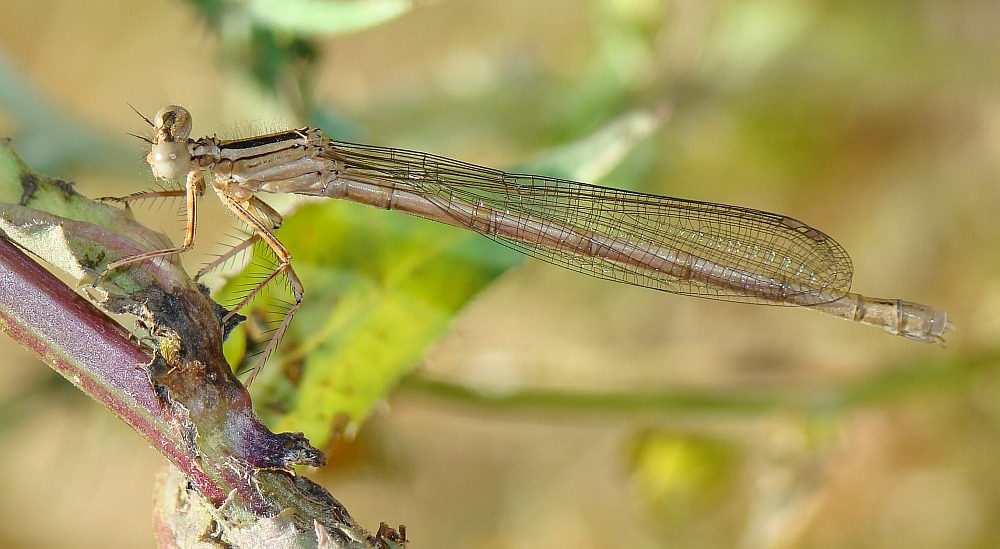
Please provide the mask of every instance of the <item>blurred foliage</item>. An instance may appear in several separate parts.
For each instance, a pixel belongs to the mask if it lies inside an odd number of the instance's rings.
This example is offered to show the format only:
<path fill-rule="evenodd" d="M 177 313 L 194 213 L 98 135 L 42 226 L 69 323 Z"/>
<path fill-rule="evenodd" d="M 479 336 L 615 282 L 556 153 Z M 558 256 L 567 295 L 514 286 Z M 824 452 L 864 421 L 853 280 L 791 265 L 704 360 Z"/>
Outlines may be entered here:
<path fill-rule="evenodd" d="M 410 0 L 326 0 L 188 0 L 200 13 L 207 28 L 218 36 L 222 45 L 218 62 L 222 66 L 245 71 L 264 93 L 276 95 L 295 108 L 300 118 L 313 118 L 313 74 L 320 60 L 320 52 L 315 40 L 320 37 L 331 37 L 369 29 L 403 15 L 412 7 Z"/>

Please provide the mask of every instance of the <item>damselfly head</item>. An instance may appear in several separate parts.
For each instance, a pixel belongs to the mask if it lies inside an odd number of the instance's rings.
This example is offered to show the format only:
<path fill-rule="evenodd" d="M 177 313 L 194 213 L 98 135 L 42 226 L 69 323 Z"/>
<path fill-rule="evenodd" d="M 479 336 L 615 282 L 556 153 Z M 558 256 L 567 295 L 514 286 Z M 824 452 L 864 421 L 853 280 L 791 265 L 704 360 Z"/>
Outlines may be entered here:
<path fill-rule="evenodd" d="M 189 172 L 191 156 L 188 147 L 188 139 L 192 126 L 191 114 L 184 108 L 176 105 L 170 105 L 157 112 L 153 120 L 154 130 L 154 135 L 150 152 L 146 158 L 156 179 L 172 181 L 183 177 Z"/>

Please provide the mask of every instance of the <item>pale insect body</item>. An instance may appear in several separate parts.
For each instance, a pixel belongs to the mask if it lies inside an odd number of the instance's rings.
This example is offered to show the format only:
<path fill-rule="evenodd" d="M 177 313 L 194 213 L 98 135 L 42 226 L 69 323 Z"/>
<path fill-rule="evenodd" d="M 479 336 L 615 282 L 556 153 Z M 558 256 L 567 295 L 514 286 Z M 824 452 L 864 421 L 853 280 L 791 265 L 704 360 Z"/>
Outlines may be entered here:
<path fill-rule="evenodd" d="M 420 152 L 328 140 L 319 129 L 305 128 L 226 142 L 213 137 L 190 140 L 191 116 L 182 106 L 167 106 L 153 118 L 154 135 L 147 159 L 156 178 L 166 180 L 185 178 L 188 223 L 181 247 L 147 253 L 112 264 L 109 269 L 154 257 L 183 252 L 190 248 L 195 236 L 197 199 L 206 189 L 205 175 L 226 207 L 249 227 L 254 237 L 210 265 L 214 266 L 259 239 L 275 253 L 276 267 L 233 310 L 237 311 L 279 274 L 287 277 L 295 301 L 278 327 L 250 379 L 256 375 L 301 304 L 304 290 L 291 265 L 291 255 L 272 232 L 282 223 L 280 214 L 257 197 L 257 193 L 290 193 L 337 198 L 404 213 L 475 231 L 525 254 L 595 277 L 681 294 L 746 303 L 802 306 L 876 327 L 919 342 L 938 342 L 952 326 L 945 313 L 917 303 L 893 299 L 869 298 L 849 292 L 854 269 L 846 251 L 829 236 L 793 218 L 749 208 L 651 195 L 547 177 L 509 173 Z"/>

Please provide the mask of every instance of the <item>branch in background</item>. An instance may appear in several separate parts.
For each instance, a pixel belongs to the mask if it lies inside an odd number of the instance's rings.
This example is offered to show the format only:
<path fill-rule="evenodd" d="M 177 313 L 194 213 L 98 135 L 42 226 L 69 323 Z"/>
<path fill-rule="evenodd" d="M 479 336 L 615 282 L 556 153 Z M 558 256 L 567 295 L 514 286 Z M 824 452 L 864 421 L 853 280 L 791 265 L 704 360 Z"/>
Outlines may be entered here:
<path fill-rule="evenodd" d="M 206 289 L 192 281 L 173 257 L 111 272 L 87 289 L 106 311 L 136 315 L 138 337 L 131 337 L 123 328 L 24 254 L 13 242 L 55 266 L 80 283 L 92 283 L 110 262 L 168 245 L 165 237 L 138 224 L 127 211 L 85 199 L 64 182 L 33 175 L 4 140 L 0 145 L 0 230 L 7 238 L 0 238 L 0 319 L 4 331 L 132 427 L 184 474 L 162 478 L 157 491 L 156 531 L 161 543 L 184 545 L 210 534 L 238 547 L 263 536 L 288 546 L 354 547 L 393 547 L 405 540 L 396 531 L 383 526 L 373 537 L 357 526 L 344 507 L 320 487 L 291 472 L 294 465 L 320 466 L 325 459 L 298 433 L 272 434 L 255 416 L 248 392 L 232 373 L 221 352 L 223 310 L 207 297 Z M 200 520 L 195 509 L 210 510 Z"/>

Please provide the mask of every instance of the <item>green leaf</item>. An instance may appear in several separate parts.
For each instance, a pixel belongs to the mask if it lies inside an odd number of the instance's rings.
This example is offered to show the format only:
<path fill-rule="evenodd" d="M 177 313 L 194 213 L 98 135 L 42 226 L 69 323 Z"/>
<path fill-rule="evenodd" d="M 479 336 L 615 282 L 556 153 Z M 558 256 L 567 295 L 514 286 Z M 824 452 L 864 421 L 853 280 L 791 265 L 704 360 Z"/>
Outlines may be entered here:
<path fill-rule="evenodd" d="M 278 426 L 291 425 L 320 445 L 340 415 L 352 423 L 358 423 L 422 357 L 428 346 L 446 330 L 452 318 L 468 301 L 504 271 L 521 260 L 519 254 L 464 231 L 351 204 L 333 203 L 309 206 L 298 212 L 281 232 L 283 240 L 295 256 L 296 267 L 307 288 L 306 301 L 287 338 L 296 341 L 293 353 L 304 358 L 303 376 L 293 408 Z"/>
<path fill-rule="evenodd" d="M 312 36 L 332 36 L 365 30 L 379 25 L 401 16 L 412 9 L 412 2 L 408 0 L 278 0 L 252 0 L 248 6 L 251 17 L 259 24 L 274 30 Z"/>

